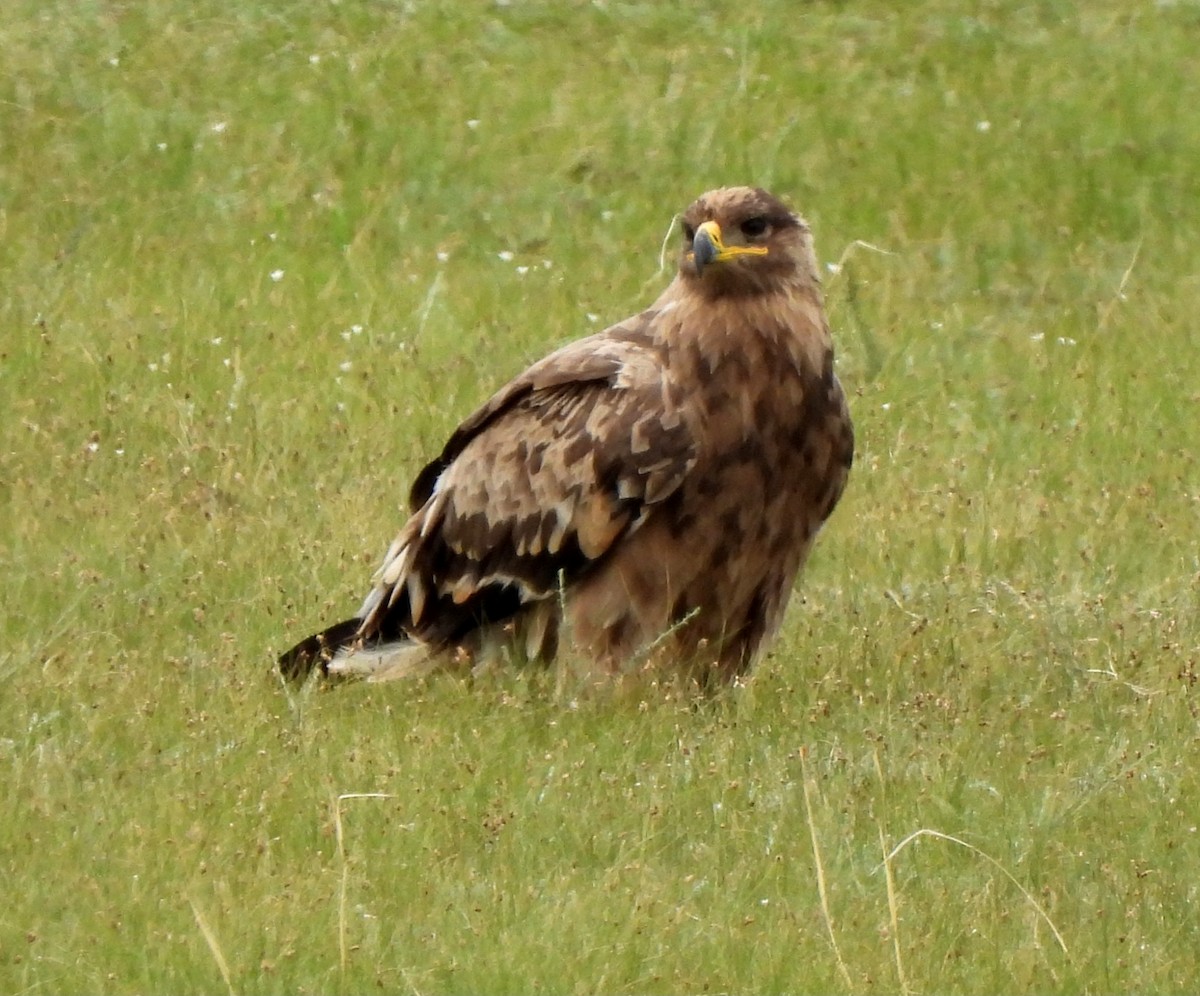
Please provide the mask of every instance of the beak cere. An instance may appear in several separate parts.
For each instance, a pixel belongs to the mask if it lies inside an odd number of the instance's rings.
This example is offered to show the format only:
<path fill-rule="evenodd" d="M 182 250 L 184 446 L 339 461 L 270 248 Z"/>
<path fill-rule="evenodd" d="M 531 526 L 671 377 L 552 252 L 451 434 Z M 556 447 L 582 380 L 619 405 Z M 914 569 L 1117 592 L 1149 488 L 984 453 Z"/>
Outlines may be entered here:
<path fill-rule="evenodd" d="M 718 259 L 724 248 L 721 237 L 720 229 L 716 222 L 708 221 L 699 226 L 696 231 L 693 242 L 693 254 L 697 275 L 702 275 L 704 268 Z"/>

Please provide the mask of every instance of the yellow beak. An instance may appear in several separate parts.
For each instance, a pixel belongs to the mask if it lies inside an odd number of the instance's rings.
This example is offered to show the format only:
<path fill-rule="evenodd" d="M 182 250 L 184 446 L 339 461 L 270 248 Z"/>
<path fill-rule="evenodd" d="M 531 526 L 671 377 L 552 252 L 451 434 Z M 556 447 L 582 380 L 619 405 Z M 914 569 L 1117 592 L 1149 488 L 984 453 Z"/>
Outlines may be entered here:
<path fill-rule="evenodd" d="M 714 262 L 725 262 L 736 257 L 750 255 L 767 255 L 768 249 L 762 246 L 726 246 L 723 241 L 721 230 L 717 222 L 709 220 L 703 223 L 697 228 L 693 242 L 693 257 L 698 275 L 702 273 L 705 267 Z"/>

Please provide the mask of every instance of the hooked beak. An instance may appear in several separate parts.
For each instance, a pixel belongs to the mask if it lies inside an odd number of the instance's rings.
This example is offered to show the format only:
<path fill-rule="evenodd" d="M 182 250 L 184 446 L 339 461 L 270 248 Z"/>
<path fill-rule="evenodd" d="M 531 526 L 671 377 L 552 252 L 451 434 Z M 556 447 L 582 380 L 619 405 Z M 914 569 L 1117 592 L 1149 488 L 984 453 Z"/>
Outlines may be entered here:
<path fill-rule="evenodd" d="M 723 241 L 721 230 L 717 222 L 709 220 L 703 223 L 697 228 L 693 241 L 692 255 L 698 276 L 703 274 L 704 269 L 710 264 L 716 262 L 724 262 L 737 257 L 747 255 L 766 255 L 768 251 L 765 246 L 726 246 Z"/>
<path fill-rule="evenodd" d="M 720 229 L 716 222 L 708 221 L 699 226 L 696 231 L 693 242 L 693 254 L 697 275 L 702 275 L 704 268 L 719 259 L 721 253 L 725 248 L 722 241 Z"/>

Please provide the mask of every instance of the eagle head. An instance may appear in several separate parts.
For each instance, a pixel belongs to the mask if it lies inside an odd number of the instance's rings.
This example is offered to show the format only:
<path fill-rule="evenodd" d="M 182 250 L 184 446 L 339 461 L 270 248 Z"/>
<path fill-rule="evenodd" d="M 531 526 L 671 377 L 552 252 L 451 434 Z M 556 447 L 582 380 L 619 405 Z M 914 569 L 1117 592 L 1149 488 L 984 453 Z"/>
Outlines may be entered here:
<path fill-rule="evenodd" d="M 682 279 L 711 296 L 739 296 L 776 292 L 788 284 L 817 286 L 819 279 L 809 226 L 777 197 L 759 188 L 729 187 L 710 191 L 698 197 L 682 216 L 684 241 L 679 270 Z"/>

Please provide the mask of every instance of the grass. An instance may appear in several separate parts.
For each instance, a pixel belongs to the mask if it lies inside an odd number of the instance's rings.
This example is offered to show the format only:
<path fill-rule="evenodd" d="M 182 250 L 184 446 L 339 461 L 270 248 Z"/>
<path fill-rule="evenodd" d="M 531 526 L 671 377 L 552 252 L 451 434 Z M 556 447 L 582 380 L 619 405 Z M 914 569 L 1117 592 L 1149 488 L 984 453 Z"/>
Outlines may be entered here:
<path fill-rule="evenodd" d="M 1193 51 L 1200 7 L 1188 2 L 842 4 L 452 3 L 12 3 L 0 15 L 0 399 L 2 771 L 0 989 L 5 992 L 770 992 L 1189 992 L 1200 986 L 1197 460 L 1200 197 L 1200 77 Z M 486 393 L 550 347 L 633 312 L 665 283 L 657 252 L 673 213 L 706 187 L 749 180 L 787 194 L 815 226 L 828 295 L 861 446 L 849 491 L 822 539 L 780 640 L 747 685 L 701 705 L 655 691 L 574 701 L 537 672 L 290 695 L 272 675 L 271 659 L 295 637 L 357 604 L 421 460 Z"/>

